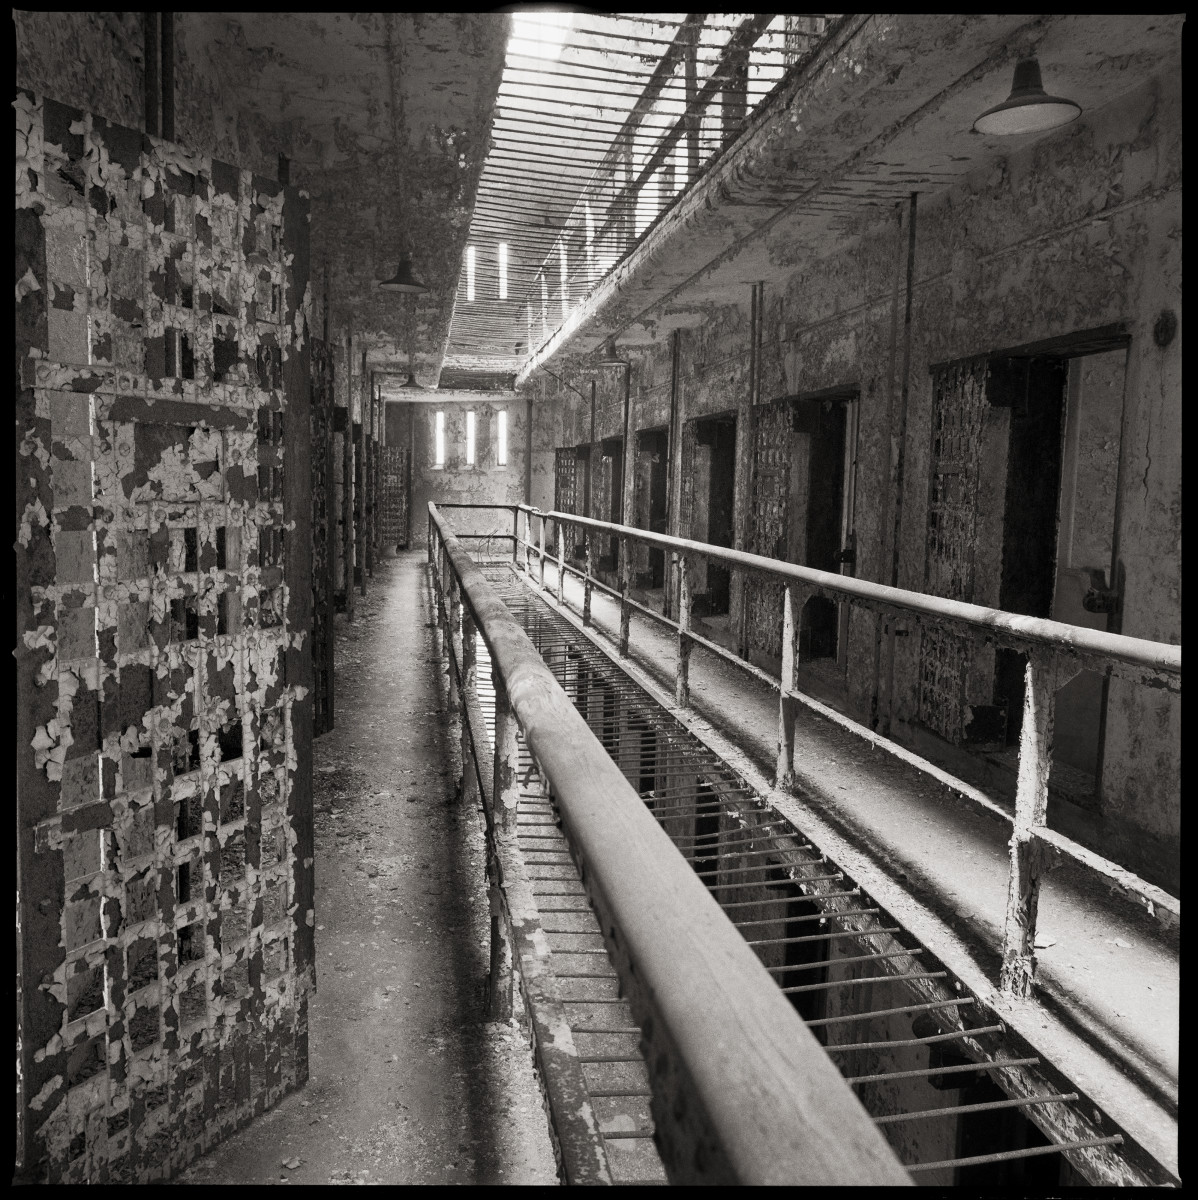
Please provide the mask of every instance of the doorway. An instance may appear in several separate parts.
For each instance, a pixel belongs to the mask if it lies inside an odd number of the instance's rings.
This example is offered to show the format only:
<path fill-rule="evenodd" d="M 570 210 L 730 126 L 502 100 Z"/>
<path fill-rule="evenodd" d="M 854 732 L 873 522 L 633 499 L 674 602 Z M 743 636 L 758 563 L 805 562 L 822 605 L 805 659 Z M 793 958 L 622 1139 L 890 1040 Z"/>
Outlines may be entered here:
<path fill-rule="evenodd" d="M 634 497 L 634 523 L 636 527 L 664 535 L 667 531 L 668 434 L 666 428 L 639 431 L 637 438 L 637 452 Z M 635 587 L 653 590 L 664 587 L 665 569 L 665 551 L 659 548 L 649 547 L 637 547 Z"/>
<path fill-rule="evenodd" d="M 805 459 L 806 470 L 799 461 L 792 466 L 792 503 L 796 512 L 805 512 L 805 519 L 796 522 L 792 532 L 791 560 L 821 571 L 852 574 L 855 564 L 855 541 L 854 522 L 857 391 L 841 392 L 801 399 L 795 403 L 794 428 L 798 440 L 808 442 L 807 455 L 795 454 L 794 459 Z M 823 662 L 843 670 L 846 664 L 848 606 L 817 595 L 806 604 L 799 648 L 800 662 Z"/>
<path fill-rule="evenodd" d="M 733 543 L 734 514 L 733 505 L 736 453 L 737 426 L 735 412 L 694 421 L 694 490 L 691 538 L 729 549 Z M 730 610 L 730 570 L 720 563 L 696 563 L 691 611 L 699 617 L 726 617 Z"/>
<path fill-rule="evenodd" d="M 992 366 L 991 403 L 1010 403 L 1011 413 L 1003 539 L 1003 562 L 999 606 L 1003 609 L 1095 629 L 1118 631 L 1121 582 L 1115 575 L 1118 480 L 1127 349 L 1122 346 L 1101 352 L 1071 357 L 997 360 Z M 1085 670 L 1058 693 L 1055 713 L 1052 782 L 1055 791 L 1086 808 L 1096 805 L 1100 788 L 1107 686 L 1100 673 Z M 1017 746 L 1021 732 L 1026 656 L 1004 649 L 996 655 L 995 702 L 1006 707 L 1006 744 Z"/>

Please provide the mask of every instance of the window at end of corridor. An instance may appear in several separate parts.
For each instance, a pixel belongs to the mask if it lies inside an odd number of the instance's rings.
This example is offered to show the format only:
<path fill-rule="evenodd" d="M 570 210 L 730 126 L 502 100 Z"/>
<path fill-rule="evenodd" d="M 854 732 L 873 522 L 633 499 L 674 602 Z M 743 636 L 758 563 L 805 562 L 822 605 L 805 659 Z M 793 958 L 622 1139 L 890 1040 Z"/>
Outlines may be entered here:
<path fill-rule="evenodd" d="M 443 467 L 445 463 L 445 411 L 437 411 L 435 415 L 434 430 L 434 465 Z"/>
<path fill-rule="evenodd" d="M 507 415 L 506 410 L 499 410 L 497 414 L 497 432 L 496 461 L 498 466 L 506 466 L 508 461 L 507 446 Z"/>
<path fill-rule="evenodd" d="M 474 465 L 476 460 L 475 447 L 475 412 L 469 409 L 466 414 L 466 461 L 467 465 Z"/>

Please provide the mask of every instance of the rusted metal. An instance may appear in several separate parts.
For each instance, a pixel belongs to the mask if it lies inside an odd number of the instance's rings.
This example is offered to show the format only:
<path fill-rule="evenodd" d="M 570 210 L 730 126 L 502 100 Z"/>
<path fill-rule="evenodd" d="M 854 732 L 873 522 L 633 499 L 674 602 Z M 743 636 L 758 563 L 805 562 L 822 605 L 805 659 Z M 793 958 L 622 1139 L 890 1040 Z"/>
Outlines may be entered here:
<path fill-rule="evenodd" d="M 1026 665 L 1024 708 L 1021 732 L 1014 828 L 1010 842 L 1011 857 L 1000 982 L 1002 989 L 1023 998 L 1032 992 L 1035 968 L 1035 941 L 1041 873 L 1061 859 L 1051 844 L 1039 840 L 1035 831 L 1046 826 L 1053 718 L 1056 692 L 1076 674 L 1077 666 L 1064 664 L 1055 656 L 1033 654 Z"/>
<path fill-rule="evenodd" d="M 1010 1068 L 1013 1059 L 1034 1057 L 1034 1048 L 993 1020 L 993 1014 L 982 1008 L 983 1024 L 972 1014 L 963 1020 L 955 1015 L 962 1005 L 978 1006 L 978 999 L 954 995 L 938 969 L 914 973 L 904 964 L 923 952 L 919 947 L 895 947 L 891 934 L 902 932 L 880 907 L 872 904 L 866 913 L 848 906 L 853 897 L 836 898 L 834 879 L 845 879 L 844 871 L 827 871 L 836 865 L 807 850 L 803 874 L 751 884 L 755 900 L 740 901 L 745 884 L 735 882 L 735 867 L 724 885 L 709 878 L 709 887 L 740 929 L 776 924 L 795 901 L 795 886 L 815 883 L 814 892 L 807 887 L 805 900 L 822 905 L 822 930 L 795 940 L 795 944 L 837 940 L 877 953 L 880 964 L 896 960 L 893 970 L 908 977 L 896 985 L 914 995 L 914 1003 L 903 1008 L 877 1009 L 861 1019 L 889 1021 L 903 1013 L 926 1013 L 945 1033 L 943 1040 L 959 1041 L 970 1059 L 1002 1058 L 1009 1065 L 1000 1075 L 1003 1089 L 1013 1096 L 1058 1094 L 1068 1091 L 1067 1080 L 1050 1064 Z M 636 705 L 636 686 L 624 672 L 616 648 L 606 649 L 598 639 L 577 640 L 583 631 L 576 617 L 563 610 L 552 613 L 516 583 L 503 593 L 585 716 L 597 722 L 601 710 L 590 702 L 594 689 L 607 690 L 617 703 Z M 684 853 L 693 854 L 702 870 L 715 852 L 684 826 L 679 836 L 679 815 L 720 812 L 721 828 L 754 828 L 754 823 L 769 822 L 770 806 L 738 798 L 725 806 L 718 801 L 724 785 L 705 797 L 695 792 L 696 783 L 691 784 L 694 808 L 681 803 L 650 811 L 663 822 Z M 1106 1145 L 1069 1151 L 1070 1162 L 1095 1182 L 1114 1180 L 1170 1182 L 1172 1177 L 1135 1142 L 1127 1142 L 1115 1156 Z M 1071 1142 L 1110 1132 L 1110 1120 L 1086 1097 L 1076 1104 L 1055 1106 L 1060 1113 L 1032 1118 L 1057 1142 Z M 713 784 L 728 770 L 688 732 L 700 777 Z M 608 740 L 607 704 L 604 705 L 604 743 L 615 760 L 628 768 L 618 740 Z M 787 973 L 820 965 L 803 962 L 790 967 L 767 967 L 783 983 Z M 851 1028 L 851 1021 L 820 1019 L 810 1023 L 821 1029 Z M 659 715 L 651 719 L 659 738 L 673 719 Z M 779 838 L 779 866 L 788 869 L 795 867 Z M 777 908 L 780 915 L 763 922 L 752 909 Z M 824 922 L 843 919 L 850 927 L 832 932 Z M 684 762 L 671 757 L 671 772 L 686 771 Z M 801 984 L 793 994 L 785 986 L 782 993 L 800 998 L 807 994 Z M 791 889 L 771 899 L 761 889 Z M 654 790 L 641 788 L 646 804 L 652 806 Z M 833 888 L 821 892 L 817 879 L 827 877 Z M 739 852 L 730 841 L 732 862 L 739 862 Z M 734 910 L 751 909 L 738 919 Z M 1048 1112 L 1033 1105 L 1033 1114 Z"/>
<path fill-rule="evenodd" d="M 906 1182 L 906 1176 L 856 1100 L 850 1103 L 841 1079 L 702 884 L 695 877 L 550 672 L 531 643 L 430 504 L 433 531 L 461 587 L 461 597 L 476 622 L 532 755 L 552 788 L 603 929 L 616 931 L 611 949 L 643 1029 L 652 1029 L 648 1059 L 660 1148 L 673 1182 Z M 722 962 L 719 972 L 709 967 L 713 955 Z"/>
<path fill-rule="evenodd" d="M 904 613 L 987 635 L 997 643 L 1026 653 L 1048 649 L 1078 655 L 1083 667 L 1104 671 L 1112 666 L 1134 669 L 1131 679 L 1148 677 L 1174 690 L 1180 690 L 1181 647 L 994 609 L 879 584 L 867 580 L 817 570 L 750 553 L 551 510 L 545 515 L 564 524 L 603 531 L 677 553 L 687 553 L 807 586 L 815 592 L 883 612 Z"/>
<path fill-rule="evenodd" d="M 42 97 L 19 91 L 14 104 L 21 169 L 17 183 L 17 399 L 18 757 L 17 772 L 19 1170 L 24 1181 L 126 1183 L 165 1179 L 303 1082 L 307 1075 L 307 998 L 312 984 L 311 627 L 307 201 L 294 189 Z M 231 331 L 237 348 L 216 363 L 211 348 Z M 258 281 L 278 307 L 260 315 Z M 87 182 L 78 192 L 55 183 L 68 176 Z"/>
<path fill-rule="evenodd" d="M 720 645 L 631 601 L 628 606 L 677 631 L 680 650 L 676 690 L 684 687 L 682 646 L 697 645 L 780 691 L 776 777 L 781 787 L 793 773 L 793 734 L 796 705 L 814 703 L 797 690 L 795 677 L 796 645 L 800 633 L 798 616 L 810 595 L 824 595 L 877 611 L 890 620 L 903 613 L 933 628 L 946 628 L 1055 663 L 1057 688 L 1082 669 L 1119 674 L 1139 682 L 1180 692 L 1181 647 L 1038 618 L 1028 617 L 807 568 L 758 555 L 552 511 L 549 518 L 588 530 L 604 530 L 633 541 L 677 553 L 680 559 L 702 557 L 755 571 L 785 582 L 782 678 L 777 679 Z M 1012 898 L 1008 905 L 1002 986 L 1016 995 L 1027 995 L 1034 975 L 1034 938 L 1039 875 L 1043 864 L 1065 857 L 1104 878 L 1168 929 L 1179 925 L 1179 901 L 1129 872 L 1046 827 L 1044 805 L 1033 801 L 1033 781 L 1043 771 L 1045 804 L 1049 738 L 1032 739 L 1026 726 L 1021 735 L 1022 824 L 1012 842 Z M 572 569 L 559 559 L 558 601 L 565 604 L 563 572 Z M 902 757 L 902 749 L 879 737 L 874 744 Z M 1001 820 L 1011 820 L 1005 810 L 987 800 L 986 805 Z M 618 597 L 618 593 L 596 581 L 593 585 Z M 1024 764 L 1025 752 L 1039 755 Z"/>

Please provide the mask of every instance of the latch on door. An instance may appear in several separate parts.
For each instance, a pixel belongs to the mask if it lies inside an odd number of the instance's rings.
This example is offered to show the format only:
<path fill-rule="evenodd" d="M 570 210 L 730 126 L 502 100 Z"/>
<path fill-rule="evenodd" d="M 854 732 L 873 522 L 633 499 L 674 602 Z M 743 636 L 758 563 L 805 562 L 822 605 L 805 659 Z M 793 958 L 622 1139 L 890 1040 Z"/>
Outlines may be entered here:
<path fill-rule="evenodd" d="M 1089 569 L 1091 585 L 1082 599 L 1082 606 L 1088 612 L 1096 614 L 1113 614 L 1119 611 L 1119 593 L 1107 586 L 1105 572 L 1100 569 Z"/>
<path fill-rule="evenodd" d="M 856 537 L 855 530 L 850 533 L 847 546 L 841 549 L 834 557 L 834 562 L 855 565 L 856 559 Z"/>

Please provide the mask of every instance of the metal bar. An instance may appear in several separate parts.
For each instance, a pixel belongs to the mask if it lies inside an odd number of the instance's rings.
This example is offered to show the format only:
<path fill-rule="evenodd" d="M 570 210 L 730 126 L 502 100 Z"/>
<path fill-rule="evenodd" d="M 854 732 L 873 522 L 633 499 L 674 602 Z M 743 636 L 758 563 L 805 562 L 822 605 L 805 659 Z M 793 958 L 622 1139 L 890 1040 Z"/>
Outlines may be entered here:
<path fill-rule="evenodd" d="M 562 522 L 628 536 L 631 540 L 680 553 L 698 554 L 737 567 L 754 570 L 777 579 L 802 583 L 836 598 L 958 625 L 1000 638 L 1002 643 L 1026 652 L 1042 648 L 1070 650 L 1107 659 L 1179 680 L 1181 667 L 1181 647 L 1030 617 L 878 584 L 859 578 L 821 571 L 745 552 L 550 510 L 549 516 Z"/>
<path fill-rule="evenodd" d="M 913 950 L 905 950 L 832 958 L 813 963 L 794 964 L 790 969 L 803 971 L 817 969 L 826 966 L 880 960 L 918 955 L 924 952 L 918 948 Z M 844 935 L 808 935 L 794 940 L 802 942 L 809 941 L 831 940 L 832 937 L 839 937 Z M 901 1044 L 896 1042 L 886 1042 L 887 1046 Z M 865 936 L 859 933 L 848 936 Z M 749 942 L 750 945 L 765 944 Z M 784 992 L 791 990 L 784 988 Z"/>
<path fill-rule="evenodd" d="M 1035 830 L 1047 824 L 1048 781 L 1051 765 L 1051 746 L 1056 689 L 1065 682 L 1054 658 L 1037 653 L 1029 656 L 1025 671 L 1025 689 L 1013 833 L 1010 842 L 1010 868 L 1004 932 L 1003 962 L 1000 974 L 1000 990 L 1020 998 L 1031 995 L 1036 967 L 1035 946 L 1040 880 L 1046 847 L 1035 839 Z"/>
<path fill-rule="evenodd" d="M 908 1113 L 899 1113 L 873 1117 L 876 1124 L 888 1124 L 920 1119 L 933 1119 L 947 1117 L 957 1117 L 961 1114 L 968 1113 L 1034 1106 L 1041 1104 L 1073 1102 L 1078 1099 L 1078 1093 L 1059 1093 L 1035 1097 L 1028 1097 L 917 1111 Z"/>
<path fill-rule="evenodd" d="M 866 1020 L 876 1017 L 910 1012 L 936 1009 L 977 1003 L 973 997 L 931 1002 L 904 1006 L 888 1009 L 843 1015 L 836 1017 L 805 1021 L 808 1026 L 822 1026 Z"/>
<path fill-rule="evenodd" d="M 1070 1150 L 1122 1144 L 1123 1140 L 1121 1134 L 1109 1137 L 1074 1141 L 1039 1147 L 1031 1147 L 1020 1150 L 946 1160 L 930 1163 L 907 1166 L 907 1170 L 912 1173 L 944 1168 L 987 1164 L 1029 1157 L 1062 1152 Z"/>
<path fill-rule="evenodd" d="M 827 1052 L 843 1053 L 858 1050 L 922 1045 L 977 1036 L 990 1033 L 1003 1033 L 1006 1029 L 1001 1023 L 977 1028 L 966 1029 L 919 1038 L 830 1045 L 824 1046 Z"/>
<path fill-rule="evenodd" d="M 886 975 L 870 977 L 864 977 L 794 986 L 781 989 L 787 994 L 794 994 L 825 990 L 832 990 L 839 987 L 852 987 L 880 982 L 896 982 L 923 979 L 944 978 L 948 972 L 907 973 L 896 975 Z"/>

